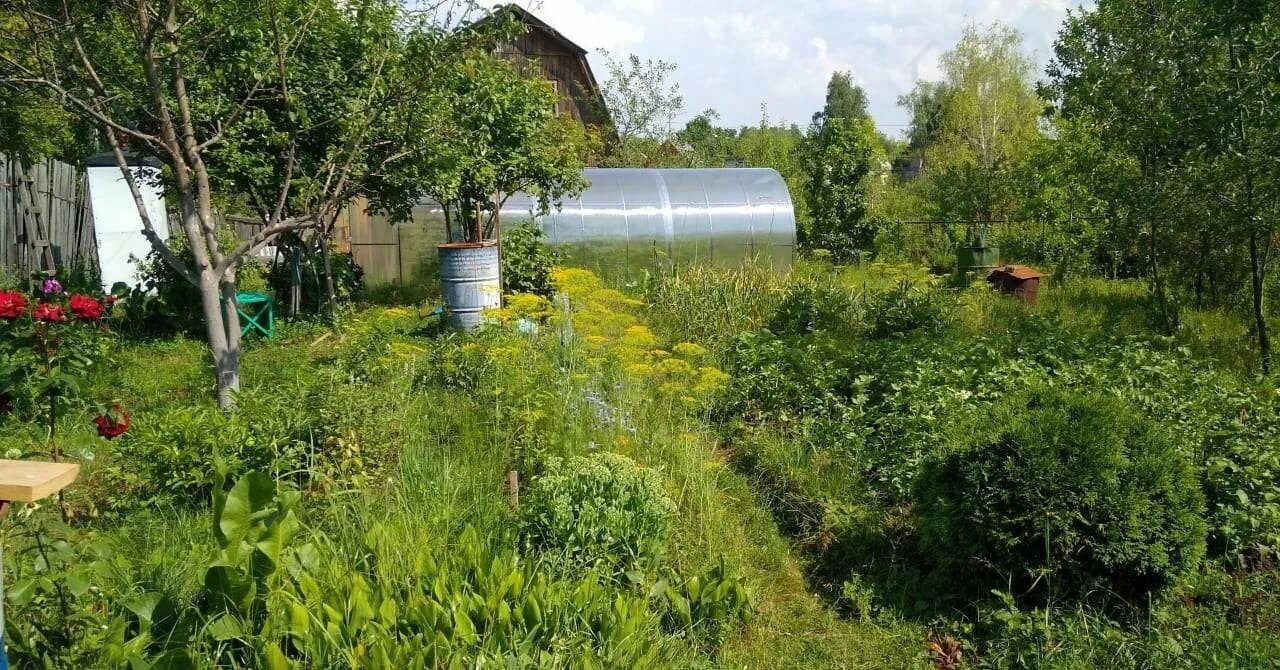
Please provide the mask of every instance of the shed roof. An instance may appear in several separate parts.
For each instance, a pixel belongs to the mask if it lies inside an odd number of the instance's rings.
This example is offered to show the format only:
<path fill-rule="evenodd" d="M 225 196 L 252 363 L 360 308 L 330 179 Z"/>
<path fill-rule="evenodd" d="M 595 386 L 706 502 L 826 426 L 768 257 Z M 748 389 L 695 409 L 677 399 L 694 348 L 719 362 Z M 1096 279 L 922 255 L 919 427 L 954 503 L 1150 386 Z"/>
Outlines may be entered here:
<path fill-rule="evenodd" d="M 578 55 L 583 57 L 588 53 L 586 49 L 571 40 L 547 23 L 529 11 L 513 3 L 500 7 L 499 12 L 505 11 L 512 12 L 517 18 L 531 27 L 544 33 Z"/>
<path fill-rule="evenodd" d="M 1041 278 L 1043 275 L 1034 269 L 1028 266 L 1018 265 L 1008 265 L 992 271 L 991 275 L 1002 274 L 1019 280 L 1034 279 Z"/>

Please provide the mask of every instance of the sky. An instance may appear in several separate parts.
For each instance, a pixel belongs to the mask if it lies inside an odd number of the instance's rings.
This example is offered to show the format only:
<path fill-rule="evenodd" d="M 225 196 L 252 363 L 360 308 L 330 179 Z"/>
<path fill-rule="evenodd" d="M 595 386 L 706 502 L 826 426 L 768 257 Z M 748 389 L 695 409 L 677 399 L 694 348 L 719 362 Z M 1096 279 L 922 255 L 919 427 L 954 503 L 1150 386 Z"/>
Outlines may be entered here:
<path fill-rule="evenodd" d="M 589 51 L 592 68 L 603 85 L 608 72 L 601 48 L 621 57 L 632 52 L 643 59 L 665 60 L 679 66 L 673 75 L 686 101 L 679 124 L 710 107 L 721 113 L 721 125 L 733 127 L 758 124 L 765 104 L 771 123 L 806 123 L 823 104 L 826 84 L 834 70 L 850 71 L 869 96 L 869 108 L 881 131 L 896 136 L 904 130 L 909 116 L 896 103 L 898 96 L 909 91 L 917 79 L 940 79 L 939 57 L 957 41 L 966 25 L 1001 21 L 1022 31 L 1025 49 L 1041 67 L 1051 58 L 1053 41 L 1067 12 L 1093 0 L 518 0 L 521 4 Z"/>

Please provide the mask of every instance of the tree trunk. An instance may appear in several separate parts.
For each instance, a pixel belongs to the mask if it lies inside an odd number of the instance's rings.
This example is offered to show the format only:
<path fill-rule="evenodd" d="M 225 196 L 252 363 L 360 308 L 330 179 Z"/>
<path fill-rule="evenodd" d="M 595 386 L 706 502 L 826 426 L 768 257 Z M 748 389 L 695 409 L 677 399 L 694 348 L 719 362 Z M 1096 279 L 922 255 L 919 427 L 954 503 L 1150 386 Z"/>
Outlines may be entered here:
<path fill-rule="evenodd" d="M 336 292 L 333 277 L 330 247 L 331 228 L 323 226 L 319 234 L 319 246 L 322 257 L 322 267 L 325 297 L 325 314 L 331 325 L 336 323 Z"/>
<path fill-rule="evenodd" d="M 239 351 L 238 324 L 234 340 L 228 337 L 228 322 L 233 319 L 237 323 L 234 300 L 228 301 L 224 310 L 223 289 L 211 268 L 204 268 L 199 275 L 199 289 L 209 348 L 215 372 L 215 389 L 219 408 L 225 410 L 233 409 L 235 405 L 235 394 L 239 389 L 238 363 Z"/>
<path fill-rule="evenodd" d="M 1264 311 L 1264 299 L 1265 271 L 1259 250 L 1256 232 L 1251 232 L 1249 242 L 1252 288 L 1252 305 L 1262 370 L 1265 375 L 1270 373 L 1270 347 L 1269 336 Z"/>

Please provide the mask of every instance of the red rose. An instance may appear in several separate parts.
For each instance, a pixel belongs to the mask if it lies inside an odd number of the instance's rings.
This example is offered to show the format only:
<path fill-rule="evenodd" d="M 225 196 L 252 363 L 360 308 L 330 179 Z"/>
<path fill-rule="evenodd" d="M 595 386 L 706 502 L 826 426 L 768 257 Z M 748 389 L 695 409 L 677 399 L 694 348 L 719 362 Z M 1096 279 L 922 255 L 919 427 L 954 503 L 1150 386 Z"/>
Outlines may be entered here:
<path fill-rule="evenodd" d="M 65 321 L 67 318 L 60 305 L 45 302 L 37 305 L 33 313 L 33 317 L 38 321 L 48 323 Z"/>
<path fill-rule="evenodd" d="M 104 307 L 102 303 L 95 299 L 89 296 L 80 294 L 75 294 L 70 297 L 69 304 L 70 311 L 77 318 L 86 321 L 96 321 L 102 318 L 104 311 Z"/>
<path fill-rule="evenodd" d="M 104 304 L 108 309 L 112 307 L 119 299 L 118 295 L 111 294 L 107 294 L 104 298 Z"/>
<path fill-rule="evenodd" d="M 93 421 L 97 428 L 99 435 L 109 440 L 119 436 L 125 432 L 129 428 L 130 422 L 130 415 L 117 406 L 111 412 L 96 417 Z"/>
<path fill-rule="evenodd" d="M 7 320 L 13 320 L 19 318 L 24 314 L 27 305 L 26 298 L 20 293 L 16 291 L 0 291 L 0 318 Z"/>

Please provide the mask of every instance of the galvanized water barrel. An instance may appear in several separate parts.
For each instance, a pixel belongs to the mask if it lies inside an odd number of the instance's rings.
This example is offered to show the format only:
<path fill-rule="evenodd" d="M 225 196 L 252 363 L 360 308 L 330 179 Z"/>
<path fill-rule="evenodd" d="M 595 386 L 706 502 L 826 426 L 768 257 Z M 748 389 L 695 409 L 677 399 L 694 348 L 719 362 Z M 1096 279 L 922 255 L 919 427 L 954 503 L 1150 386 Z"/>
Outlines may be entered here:
<path fill-rule="evenodd" d="M 460 329 L 469 330 L 476 328 L 483 322 L 483 310 L 501 307 L 500 254 L 497 242 L 488 241 L 481 243 L 451 243 L 438 246 L 443 296 L 446 310 L 453 324 Z"/>

